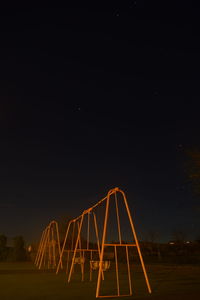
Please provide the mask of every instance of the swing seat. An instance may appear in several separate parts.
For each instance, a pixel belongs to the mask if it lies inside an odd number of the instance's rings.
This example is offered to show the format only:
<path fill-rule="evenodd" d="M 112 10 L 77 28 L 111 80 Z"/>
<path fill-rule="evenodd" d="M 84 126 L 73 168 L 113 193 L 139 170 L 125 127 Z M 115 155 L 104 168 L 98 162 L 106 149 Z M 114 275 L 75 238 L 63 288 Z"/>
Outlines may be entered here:
<path fill-rule="evenodd" d="M 97 270 L 99 267 L 99 261 L 90 260 L 90 268 L 94 270 Z"/>
<path fill-rule="evenodd" d="M 105 271 L 109 269 L 110 267 L 110 261 L 106 260 L 107 261 L 103 261 L 103 271 Z"/>
<path fill-rule="evenodd" d="M 85 260 L 85 258 L 83 257 L 75 257 L 74 262 L 74 264 L 84 264 Z"/>
<path fill-rule="evenodd" d="M 99 267 L 100 261 L 96 261 L 92 260 L 90 262 L 90 268 L 94 270 L 97 270 Z M 102 262 L 102 267 L 103 271 L 105 271 L 109 269 L 110 267 L 110 261 L 106 261 L 108 260 Z"/>

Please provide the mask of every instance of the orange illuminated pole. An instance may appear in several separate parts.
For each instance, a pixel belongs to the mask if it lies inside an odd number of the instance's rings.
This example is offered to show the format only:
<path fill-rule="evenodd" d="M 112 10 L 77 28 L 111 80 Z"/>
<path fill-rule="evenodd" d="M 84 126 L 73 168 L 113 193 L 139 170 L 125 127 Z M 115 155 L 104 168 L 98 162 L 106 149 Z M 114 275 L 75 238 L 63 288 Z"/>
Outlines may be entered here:
<path fill-rule="evenodd" d="M 46 229 L 42 232 L 44 233 L 41 245 L 40 250 L 38 257 L 36 266 L 39 267 L 41 263 L 41 259 L 43 255 L 44 247 L 46 241 L 47 235 L 47 228 L 44 228 Z"/>
<path fill-rule="evenodd" d="M 133 223 L 133 222 L 129 208 L 125 194 L 122 190 L 118 190 L 122 193 L 124 201 L 128 215 L 130 224 L 131 226 L 132 231 L 135 241 L 137 249 L 139 256 L 143 271 L 145 279 L 147 286 L 149 294 L 150 293 L 152 292 L 151 289 L 147 274 L 143 259 L 140 248 L 136 233 Z"/>
<path fill-rule="evenodd" d="M 56 274 L 58 274 L 58 272 L 61 266 L 62 269 L 62 261 L 64 252 L 66 245 L 66 244 L 68 237 L 70 229 L 72 222 L 74 225 L 74 220 L 70 220 L 72 221 L 69 221 L 67 228 L 67 229 L 64 240 L 63 245 L 61 250 L 60 255 L 59 261 L 57 267 Z"/>
<path fill-rule="evenodd" d="M 41 260 L 41 265 L 40 269 L 42 267 L 42 263 L 44 268 L 47 266 L 48 269 L 49 267 L 49 261 L 50 255 L 49 240 L 50 226 L 48 226 L 46 239 L 45 242 L 43 250 L 43 258 Z"/>
<path fill-rule="evenodd" d="M 100 257 L 99 268 L 97 284 L 96 293 L 96 297 L 99 297 L 99 293 L 101 280 L 102 269 L 102 265 L 104 253 L 104 247 L 106 235 L 107 225 L 108 218 L 109 204 L 110 197 L 110 193 L 109 191 L 106 199 L 106 206 L 104 222 L 103 233 L 102 240 L 102 244 Z"/>
<path fill-rule="evenodd" d="M 96 217 L 95 213 L 93 211 L 93 219 L 95 232 L 97 245 L 97 249 L 99 256 L 100 259 L 100 243 L 98 229 Z M 87 250 L 89 250 L 89 230 L 88 228 L 87 241 Z M 88 227 L 90 226 L 89 215 L 90 217 L 91 212 L 90 208 L 88 211 Z M 90 282 L 92 279 L 92 268 L 90 264 Z M 92 250 L 90 253 L 90 261 L 92 261 Z M 104 279 L 103 270 L 102 271 L 102 279 Z"/>
<path fill-rule="evenodd" d="M 119 297 L 120 293 L 119 282 L 119 277 L 118 264 L 117 249 L 116 244 L 114 247 L 115 258 L 116 270 L 116 274 L 117 288 L 117 294 Z"/>
<path fill-rule="evenodd" d="M 82 280 L 83 282 L 84 280 L 84 249 L 82 254 L 81 247 L 82 249 L 81 242 L 81 238 L 79 233 L 78 238 L 79 251 L 80 263 L 82 278 L 81 276 Z M 79 221 L 77 221 L 78 233 L 80 229 L 80 233 L 81 231 L 81 230 L 80 226 Z M 76 257 L 76 249 L 74 253 L 75 255 Z"/>
<path fill-rule="evenodd" d="M 45 263 L 47 254 L 46 248 L 47 246 L 48 234 L 49 228 L 47 225 L 45 237 L 41 253 L 39 265 L 39 270 L 42 266 L 42 261 L 45 267 Z"/>
<path fill-rule="evenodd" d="M 87 231 L 87 251 L 89 249 L 89 245 L 90 235 L 90 212 L 88 212 L 88 218 Z"/>
<path fill-rule="evenodd" d="M 35 265 L 37 266 L 38 265 L 38 261 L 41 253 L 42 246 L 44 242 L 45 232 L 46 232 L 45 229 L 42 233 L 42 235 L 38 248 L 37 254 L 35 260 Z"/>
<path fill-rule="evenodd" d="M 39 265 L 39 269 L 41 269 L 42 264 L 44 256 L 45 254 L 46 256 L 46 249 L 48 244 L 49 232 L 49 226 L 47 226 L 46 231 L 46 233 L 42 249 L 41 254 Z M 44 263 L 45 265 L 45 261 L 44 259 Z"/>
<path fill-rule="evenodd" d="M 51 254 L 50 241 L 50 236 L 49 238 L 50 234 L 50 227 L 49 230 L 47 240 L 45 251 L 46 251 L 46 257 L 44 258 L 47 258 L 47 267 L 49 270 L 51 258 Z M 46 263 L 46 259 L 44 259 L 44 263 Z"/>
<path fill-rule="evenodd" d="M 100 259 L 100 242 L 98 229 L 96 217 L 95 213 L 93 212 L 94 223 L 95 227 L 94 225 L 95 229 L 95 231 L 97 242 L 97 244 L 99 256 Z"/>
<path fill-rule="evenodd" d="M 50 225 L 52 229 L 52 239 L 53 255 L 53 264 L 55 268 L 56 264 L 56 244 L 57 244 L 58 250 L 58 255 L 60 258 L 61 253 L 60 240 L 58 227 L 58 223 L 57 222 L 53 220 L 54 221 L 51 221 Z M 61 268 L 62 266 L 62 260 L 61 262 Z M 56 239 L 55 237 L 56 235 Z M 57 239 L 57 243 L 56 242 Z"/>
<path fill-rule="evenodd" d="M 58 249 L 59 258 L 61 253 L 60 239 L 58 227 L 58 223 L 56 221 L 55 224 L 57 237 Z M 61 263 L 61 268 L 62 266 L 62 261 Z"/>
<path fill-rule="evenodd" d="M 51 229 L 51 238 L 50 243 L 52 255 L 51 254 L 52 258 L 51 264 L 54 268 L 56 264 L 56 241 L 55 239 L 53 227 Z"/>
<path fill-rule="evenodd" d="M 95 232 L 97 241 L 97 245 L 98 249 L 99 258 L 100 260 L 101 250 L 100 244 L 99 233 L 97 224 L 96 215 L 93 211 L 94 222 L 95 228 Z M 104 276 L 103 271 L 102 269 L 102 278 L 104 281 Z"/>
<path fill-rule="evenodd" d="M 67 261 L 66 270 L 66 274 L 68 274 L 69 267 L 70 255 L 73 251 L 74 247 L 74 240 L 75 230 L 76 224 L 74 221 L 73 223 L 72 235 L 71 242 L 71 251 L 69 250 L 67 250 Z M 78 228 L 77 229 L 78 231 Z"/>
<path fill-rule="evenodd" d="M 56 241 L 54 236 L 54 232 L 53 234 L 52 240 L 53 246 L 52 244 L 53 248 L 53 267 L 56 267 Z M 59 246 L 60 246 L 58 243 L 58 251 L 59 253 Z M 61 255 L 60 254 L 60 253 L 57 254 Z"/>
<path fill-rule="evenodd" d="M 126 246 L 126 251 L 127 265 L 128 273 L 129 287 L 129 292 L 131 296 L 132 294 L 132 286 L 131 277 L 130 268 L 129 255 L 128 251 L 128 247 L 126 244 L 125 248 Z"/>
<path fill-rule="evenodd" d="M 41 249 L 39 258 L 38 265 L 40 264 L 41 258 L 43 254 L 44 249 L 47 237 L 48 231 L 48 226 L 47 228 L 46 226 L 45 231 L 44 237 Z"/>
<path fill-rule="evenodd" d="M 141 252 L 132 219 L 126 198 L 124 192 L 118 188 L 109 191 L 107 197 L 106 209 L 104 222 L 103 235 L 102 240 L 101 253 L 99 267 L 98 279 L 97 283 L 96 296 L 97 298 L 116 297 L 128 296 L 132 295 L 131 277 L 130 272 L 130 267 L 128 251 L 128 247 L 132 246 L 136 246 L 139 256 L 146 283 L 149 293 L 151 293 L 151 290 L 147 274 L 143 260 Z M 117 289 L 117 295 L 108 295 L 104 296 L 100 295 L 101 277 L 101 272 L 103 267 L 103 263 L 104 251 L 105 246 L 114 246 L 115 256 L 116 273 Z M 119 192 L 122 194 L 129 221 L 135 242 L 135 244 L 122 244 L 121 234 L 121 230 L 117 200 L 116 193 Z M 119 244 L 109 243 L 110 244 L 105 243 L 105 239 L 107 230 L 108 215 L 109 207 L 110 195 L 115 194 L 116 213 L 117 217 L 118 230 L 119 240 Z M 119 246 L 126 247 L 127 266 L 128 272 L 129 291 L 129 295 L 121 295 L 120 292 L 119 282 L 118 269 L 117 246 L 118 248 Z"/>
<path fill-rule="evenodd" d="M 92 268 L 90 264 L 90 281 L 92 281 Z M 90 261 L 91 263 L 93 257 L 92 254 L 92 250 L 90 253 Z"/>
<path fill-rule="evenodd" d="M 115 199 L 116 213 L 117 217 L 118 231 L 120 245 L 122 243 L 121 232 L 120 222 L 119 213 L 118 204 L 117 195 L 115 191 Z"/>
<path fill-rule="evenodd" d="M 73 222 L 73 226 L 72 237 L 71 246 L 71 250 L 73 250 L 74 246 L 74 241 L 75 229 L 76 225 L 75 227 L 75 222 Z"/>
<path fill-rule="evenodd" d="M 79 226 L 78 230 L 78 234 L 76 242 L 74 251 L 71 265 L 68 278 L 68 282 L 70 282 L 71 278 L 72 272 L 74 265 L 76 253 L 76 251 L 78 247 L 78 242 L 79 244 L 81 230 L 84 216 L 84 213 L 81 217 L 80 225 Z"/>
<path fill-rule="evenodd" d="M 35 257 L 34 264 L 37 265 L 38 258 L 39 256 L 42 243 L 44 235 L 44 230 L 43 232 L 38 246 L 37 253 Z"/>
<path fill-rule="evenodd" d="M 46 227 L 45 230 L 43 230 L 39 245 L 37 253 L 35 260 L 35 264 L 38 268 L 38 266 L 40 259 L 42 251 L 45 238 L 46 232 Z"/>

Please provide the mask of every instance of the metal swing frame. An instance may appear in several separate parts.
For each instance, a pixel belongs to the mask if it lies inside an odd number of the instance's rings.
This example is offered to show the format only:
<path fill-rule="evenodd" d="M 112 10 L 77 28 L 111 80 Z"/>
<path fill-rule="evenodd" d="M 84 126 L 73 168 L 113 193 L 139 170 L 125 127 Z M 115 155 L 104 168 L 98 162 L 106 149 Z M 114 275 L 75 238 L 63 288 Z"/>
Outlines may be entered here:
<path fill-rule="evenodd" d="M 92 272 L 94 269 L 91 262 L 93 261 L 92 257 L 94 252 L 97 252 L 99 256 L 99 261 L 97 261 L 98 267 L 98 273 L 96 291 L 96 298 L 116 297 L 131 296 L 132 294 L 132 284 L 129 252 L 129 248 L 136 247 L 144 276 L 148 292 L 151 293 L 151 289 L 145 266 L 139 244 L 130 211 L 125 194 L 122 190 L 117 187 L 108 191 L 107 196 L 85 211 L 78 217 L 70 221 L 68 225 L 59 261 L 56 272 L 57 274 L 62 266 L 63 254 L 67 251 L 67 266 L 66 270 L 68 283 L 71 281 L 73 270 L 74 272 L 74 266 L 77 262 L 77 254 L 79 254 L 81 267 L 82 281 L 84 280 L 84 273 L 85 253 L 90 251 L 90 280 L 92 280 Z M 105 248 L 108 247 L 113 247 L 114 249 L 116 284 L 116 288 L 117 292 L 114 294 L 102 295 L 101 290 L 101 284 L 104 279 L 104 271 L 106 271 L 104 258 Z M 118 247 L 125 247 L 128 279 L 129 293 L 127 294 L 121 294 L 120 289 L 119 267 L 117 251 Z M 117 216 L 117 227 L 119 242 L 107 242 L 106 239 L 108 224 L 110 203 L 112 194 L 114 195 L 116 218 Z M 124 243 L 122 240 L 122 231 L 118 203 L 117 194 L 121 194 L 123 199 L 123 204 L 127 213 L 128 221 L 129 221 L 132 234 L 132 242 L 128 243 Z M 100 242 L 99 235 L 99 231 L 95 213 L 94 214 L 94 209 L 103 203 L 105 201 L 105 211 L 102 238 Z M 89 246 L 90 224 L 90 219 L 91 213 L 93 216 L 97 245 L 97 249 L 91 249 Z M 86 217 L 88 218 L 87 237 L 87 246 L 82 249 L 81 240 L 81 234 L 83 226 L 83 222 Z M 75 241 L 73 240 L 71 244 L 71 248 L 65 249 L 71 227 L 73 224 L 73 233 L 74 231 L 75 224 L 77 224 L 77 233 Z M 109 267 L 111 263 L 107 262 L 107 270 Z M 70 255 L 72 254 L 71 263 L 70 260 Z"/>
<path fill-rule="evenodd" d="M 93 259 L 93 254 L 96 253 L 100 259 L 100 243 L 98 230 L 96 216 L 94 212 L 92 213 L 92 217 L 94 224 L 96 238 L 97 246 L 96 250 L 90 247 L 90 234 L 91 216 L 91 212 L 92 211 L 88 210 L 83 212 L 83 214 L 69 222 L 67 228 L 59 261 L 57 266 L 56 275 L 62 267 L 64 253 L 67 253 L 66 274 L 70 277 L 68 281 L 69 282 L 71 278 L 71 275 L 74 270 L 74 265 L 78 263 L 81 267 L 81 280 L 84 281 L 84 273 L 85 253 L 90 253 L 90 261 L 94 260 Z M 87 236 L 86 247 L 82 247 L 81 236 L 81 232 L 84 218 L 87 218 Z M 90 265 L 90 282 L 92 279 L 92 272 L 93 268 Z M 75 227 L 77 227 L 77 235 L 75 235 Z M 70 236 L 70 229 L 72 232 L 72 236 Z M 66 247 L 67 243 L 69 247 Z M 71 262 L 71 267 L 70 265 Z"/>
<path fill-rule="evenodd" d="M 49 223 L 49 224 L 44 230 L 42 233 L 41 239 L 39 245 L 37 253 L 35 260 L 35 264 L 40 270 L 42 267 L 50 269 L 55 269 L 57 265 L 57 261 L 61 254 L 60 240 L 59 236 L 58 223 L 54 220 Z"/>

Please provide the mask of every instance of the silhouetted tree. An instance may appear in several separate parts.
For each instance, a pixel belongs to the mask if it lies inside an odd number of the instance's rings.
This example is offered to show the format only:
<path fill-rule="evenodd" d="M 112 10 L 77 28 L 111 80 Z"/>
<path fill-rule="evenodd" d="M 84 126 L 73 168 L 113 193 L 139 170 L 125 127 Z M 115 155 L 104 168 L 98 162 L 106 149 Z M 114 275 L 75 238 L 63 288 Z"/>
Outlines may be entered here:
<path fill-rule="evenodd" d="M 25 247 L 25 245 L 24 240 L 22 236 L 17 236 L 13 238 L 13 240 L 14 244 L 12 257 L 14 261 L 25 261 L 27 258 Z"/>
<path fill-rule="evenodd" d="M 160 245 L 159 240 L 160 242 L 160 236 L 158 232 L 153 230 L 151 230 L 147 232 L 146 239 L 146 249 L 147 247 L 151 255 L 156 254 L 157 257 L 159 261 L 161 260 L 161 256 Z"/>
<path fill-rule="evenodd" d="M 186 239 L 186 233 L 184 231 L 180 230 L 174 230 L 172 233 L 172 238 L 176 243 L 180 243 L 183 244 Z"/>
<path fill-rule="evenodd" d="M 5 261 L 7 257 L 8 253 L 8 250 L 6 244 L 7 246 L 7 237 L 5 235 L 1 234 L 0 237 L 0 261 Z"/>
<path fill-rule="evenodd" d="M 7 241 L 7 237 L 5 235 L 1 234 L 0 237 L 0 247 L 6 247 Z"/>
<path fill-rule="evenodd" d="M 191 149 L 185 151 L 186 158 L 185 163 L 185 170 L 187 182 L 189 182 L 195 195 L 200 195 L 200 149 Z"/>
<path fill-rule="evenodd" d="M 188 251 L 188 247 L 186 243 L 187 239 L 186 234 L 183 230 L 177 230 L 177 229 L 173 231 L 172 234 L 173 243 L 174 243 L 171 248 L 172 251 L 176 257 L 176 262 L 182 263 L 180 262 L 186 262 L 186 261 L 188 257 L 187 257 L 189 253 Z"/>

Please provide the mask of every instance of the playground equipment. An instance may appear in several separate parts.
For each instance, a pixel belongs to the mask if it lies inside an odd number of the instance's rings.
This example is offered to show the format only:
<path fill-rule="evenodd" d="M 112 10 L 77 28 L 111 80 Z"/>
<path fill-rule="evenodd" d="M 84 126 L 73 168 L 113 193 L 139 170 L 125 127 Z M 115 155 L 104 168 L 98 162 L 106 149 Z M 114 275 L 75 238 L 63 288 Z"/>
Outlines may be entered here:
<path fill-rule="evenodd" d="M 140 261 L 146 284 L 149 293 L 151 293 L 151 289 L 134 226 L 130 211 L 125 194 L 122 190 L 117 187 L 108 191 L 107 196 L 88 209 L 84 210 L 82 214 L 68 223 L 67 229 L 56 272 L 57 274 L 62 267 L 65 259 L 66 265 L 67 282 L 70 282 L 75 272 L 75 265 L 80 265 L 81 276 L 81 280 L 84 281 L 86 264 L 88 261 L 89 269 L 89 280 L 92 280 L 94 270 L 98 272 L 97 278 L 96 295 L 97 298 L 110 297 L 132 296 L 132 270 L 131 266 L 133 255 L 129 250 L 135 248 Z M 116 290 L 111 294 L 105 291 L 105 283 L 114 279 L 108 276 L 109 273 L 114 273 L 116 282 Z M 127 286 L 124 292 L 124 276 L 122 281 L 121 273 L 126 273 L 126 278 Z M 99 212 L 101 209 L 102 215 Z"/>
<path fill-rule="evenodd" d="M 42 267 L 50 269 L 55 269 L 57 265 L 58 261 L 59 258 L 61 254 L 60 241 L 59 236 L 58 225 L 56 221 L 51 221 L 47 227 L 44 230 L 42 234 L 37 253 L 35 260 L 35 264 L 40 270 Z"/>

